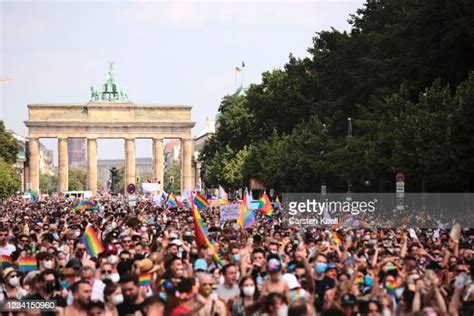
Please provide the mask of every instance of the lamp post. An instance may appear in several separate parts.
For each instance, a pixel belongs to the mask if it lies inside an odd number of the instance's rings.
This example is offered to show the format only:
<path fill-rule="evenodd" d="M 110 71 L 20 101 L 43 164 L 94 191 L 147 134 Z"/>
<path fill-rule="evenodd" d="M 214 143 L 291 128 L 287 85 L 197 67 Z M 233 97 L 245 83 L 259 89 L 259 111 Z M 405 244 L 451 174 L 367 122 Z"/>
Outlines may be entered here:
<path fill-rule="evenodd" d="M 347 118 L 348 124 L 348 133 L 347 137 L 348 143 L 352 137 L 352 121 L 350 117 Z M 352 186 L 350 176 L 349 177 L 347 181 L 347 193 L 349 193 L 351 192 L 351 188 Z"/>

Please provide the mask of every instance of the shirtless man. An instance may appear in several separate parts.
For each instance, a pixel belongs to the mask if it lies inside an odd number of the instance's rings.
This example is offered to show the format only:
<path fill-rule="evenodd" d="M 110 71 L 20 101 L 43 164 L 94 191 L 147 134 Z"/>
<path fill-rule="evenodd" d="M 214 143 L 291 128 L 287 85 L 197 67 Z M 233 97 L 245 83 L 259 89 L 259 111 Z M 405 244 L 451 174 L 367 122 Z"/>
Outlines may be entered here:
<path fill-rule="evenodd" d="M 271 257 L 267 263 L 267 271 L 269 274 L 269 279 L 264 282 L 262 289 L 262 294 L 267 295 L 272 292 L 279 293 L 285 295 L 285 297 L 289 298 L 289 288 L 288 283 L 281 279 L 282 262 L 276 257 Z"/>

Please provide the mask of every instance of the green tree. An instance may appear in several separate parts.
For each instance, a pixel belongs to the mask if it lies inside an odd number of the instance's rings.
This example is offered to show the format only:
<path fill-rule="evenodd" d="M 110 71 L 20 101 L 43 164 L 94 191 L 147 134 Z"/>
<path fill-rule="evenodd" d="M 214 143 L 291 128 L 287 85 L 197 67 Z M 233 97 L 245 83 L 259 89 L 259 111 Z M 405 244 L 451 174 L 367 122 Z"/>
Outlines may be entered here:
<path fill-rule="evenodd" d="M 9 162 L 5 162 L 3 158 L 0 158 L 0 199 L 5 199 L 19 190 L 20 186 L 20 182 L 18 176 L 13 168 Z"/>
<path fill-rule="evenodd" d="M 40 190 L 42 193 L 46 193 L 50 195 L 54 192 L 57 192 L 58 183 L 58 179 L 56 175 L 50 176 L 43 173 L 40 173 L 40 179 L 39 177 L 40 186 Z"/>
<path fill-rule="evenodd" d="M 0 120 L 0 158 L 2 158 L 4 162 L 11 164 L 15 164 L 17 157 L 18 147 L 17 142 L 11 134 L 11 133 L 7 131 L 5 127 L 4 122 Z"/>
<path fill-rule="evenodd" d="M 172 192 L 176 194 L 180 194 L 181 165 L 180 161 L 173 161 L 173 162 L 169 167 L 165 169 L 164 176 L 164 190 L 167 192 Z"/>
<path fill-rule="evenodd" d="M 69 171 L 69 190 L 72 191 L 82 191 L 86 189 L 87 181 L 87 171 L 83 168 L 70 168 Z"/>

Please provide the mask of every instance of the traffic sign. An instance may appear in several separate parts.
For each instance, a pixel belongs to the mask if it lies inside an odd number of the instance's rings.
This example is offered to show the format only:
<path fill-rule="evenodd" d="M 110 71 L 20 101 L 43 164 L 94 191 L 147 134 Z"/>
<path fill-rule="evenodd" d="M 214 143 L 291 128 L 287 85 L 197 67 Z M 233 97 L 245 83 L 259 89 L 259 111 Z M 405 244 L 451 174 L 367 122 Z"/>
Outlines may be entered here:
<path fill-rule="evenodd" d="M 136 192 L 136 188 L 134 184 L 130 183 L 127 187 L 127 192 L 130 194 L 134 194 Z"/>
<path fill-rule="evenodd" d="M 395 178 L 397 182 L 404 182 L 405 180 L 405 176 L 404 174 L 399 172 L 399 173 L 396 174 Z"/>

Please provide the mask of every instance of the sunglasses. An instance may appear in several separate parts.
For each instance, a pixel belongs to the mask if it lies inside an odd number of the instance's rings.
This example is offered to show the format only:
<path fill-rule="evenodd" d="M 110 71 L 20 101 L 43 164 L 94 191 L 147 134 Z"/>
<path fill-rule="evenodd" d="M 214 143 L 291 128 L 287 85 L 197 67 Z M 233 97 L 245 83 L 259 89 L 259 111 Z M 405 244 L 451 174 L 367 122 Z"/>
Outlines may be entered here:
<path fill-rule="evenodd" d="M 19 241 L 24 242 L 28 242 L 28 239 L 22 239 Z"/>
<path fill-rule="evenodd" d="M 112 271 L 110 270 L 101 270 L 101 273 L 104 274 L 112 274 Z"/>

